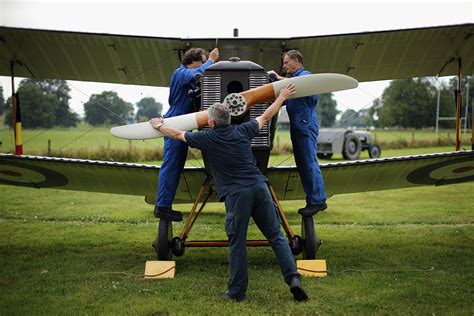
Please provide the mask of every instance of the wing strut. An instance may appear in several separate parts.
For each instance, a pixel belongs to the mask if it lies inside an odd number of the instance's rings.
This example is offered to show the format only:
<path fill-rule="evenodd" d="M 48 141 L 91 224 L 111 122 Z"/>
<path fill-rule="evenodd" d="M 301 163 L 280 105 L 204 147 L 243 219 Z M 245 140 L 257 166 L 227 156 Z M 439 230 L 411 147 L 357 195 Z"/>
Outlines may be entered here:
<path fill-rule="evenodd" d="M 20 104 L 19 100 L 18 93 L 15 93 L 14 78 L 15 78 L 14 73 L 14 66 L 15 62 L 12 59 L 10 62 L 11 77 L 12 91 L 12 111 L 14 132 L 15 142 L 15 151 L 16 155 L 23 155 L 22 138 L 22 124 L 21 117 Z"/>
<path fill-rule="evenodd" d="M 456 146 L 455 150 L 458 151 L 460 150 L 460 146 L 461 142 L 460 139 L 461 111 L 461 81 L 462 77 L 461 76 L 462 62 L 461 58 L 458 58 L 458 87 L 455 92 L 456 108 Z"/>

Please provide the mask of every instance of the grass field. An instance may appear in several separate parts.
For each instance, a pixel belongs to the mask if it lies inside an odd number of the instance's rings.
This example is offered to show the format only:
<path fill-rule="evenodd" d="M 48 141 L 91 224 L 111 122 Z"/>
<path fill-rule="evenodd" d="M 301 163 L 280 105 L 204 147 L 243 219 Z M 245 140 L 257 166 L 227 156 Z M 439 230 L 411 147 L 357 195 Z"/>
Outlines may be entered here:
<path fill-rule="evenodd" d="M 474 218 L 472 201 L 473 183 L 432 188 L 427 187 L 335 196 L 328 201 L 329 209 L 316 216 L 317 230 L 323 242 L 317 257 L 326 259 L 330 272 L 327 278 L 303 278 L 311 299 L 308 303 L 295 303 L 282 279 L 271 248 L 249 248 L 249 267 L 250 283 L 247 300 L 239 304 L 220 301 L 216 294 L 227 286 L 227 248 L 188 248 L 184 256 L 177 258 L 177 276 L 172 280 L 143 280 L 145 261 L 155 259 L 155 253 L 150 245 L 156 234 L 157 221 L 141 197 L 63 191 L 46 189 L 36 190 L 6 186 L 0 186 L 0 315 L 77 314 L 123 314 L 144 315 L 167 314 L 386 314 L 441 314 L 470 315 L 474 313 L 473 293 L 474 283 Z M 223 204 L 213 203 L 206 208 L 193 229 L 189 239 L 225 239 Z M 295 210 L 303 205 L 303 201 L 282 201 L 293 231 L 300 232 L 300 219 Z M 250 228 L 249 238 L 262 238 L 253 223 Z M 174 224 L 175 236 L 183 224 Z M 181 205 L 181 210 L 188 211 L 191 205 Z"/>
<path fill-rule="evenodd" d="M 156 259 L 151 243 L 156 236 L 157 221 L 141 197 L 0 186 L 0 315 L 61 314 L 131 314 L 135 315 L 178 314 L 439 314 L 474 315 L 473 291 L 474 285 L 474 209 L 472 201 L 473 182 L 465 184 L 340 195 L 328 199 L 329 209 L 316 216 L 317 231 L 323 242 L 317 257 L 326 259 L 330 272 L 327 278 L 303 278 L 311 299 L 308 303 L 295 303 L 282 279 L 271 248 L 249 248 L 250 283 L 247 301 L 237 304 L 221 301 L 216 294 L 227 286 L 227 248 L 188 248 L 184 256 L 177 258 L 177 276 L 171 280 L 143 280 L 145 261 Z M 25 154 L 43 154 L 47 149 L 48 138 L 53 151 L 58 148 L 80 156 L 82 150 L 104 151 L 119 148 L 126 153 L 130 148 L 129 142 L 111 137 L 107 128 L 96 128 L 83 125 L 72 130 L 24 131 Z M 189 240 L 226 238 L 224 231 L 224 205 L 212 202 L 206 209 L 194 227 Z M 453 146 L 419 148 L 383 149 L 382 157 L 453 151 Z M 299 234 L 301 220 L 296 211 L 305 201 L 281 201 L 292 229 Z M 132 142 L 132 148 L 150 152 L 148 163 L 161 163 L 153 155 L 163 141 Z M 270 156 L 270 165 L 294 165 L 293 154 Z M 12 149 L 10 130 L 3 129 L 0 136 L 2 142 L 1 153 Z M 377 139 L 390 141 L 394 131 L 376 131 Z M 261 235 L 252 223 L 248 239 L 260 239 Z M 278 133 L 278 142 L 289 142 L 287 130 Z M 403 131 L 395 138 L 406 137 L 408 142 L 413 136 L 411 131 Z M 189 158 L 186 165 L 201 166 L 202 160 Z M 339 154 L 321 163 L 342 161 Z M 420 138 L 433 137 L 433 133 L 418 132 Z M 173 227 L 176 236 L 182 228 L 182 222 Z M 192 205 L 179 205 L 181 210 L 188 212 Z M 360 158 L 369 158 L 365 151 Z"/>
<path fill-rule="evenodd" d="M 99 154 L 108 157 L 104 153 L 109 151 L 113 154 L 121 154 L 126 161 L 130 155 L 130 151 L 142 152 L 138 157 L 143 161 L 156 160 L 152 157 L 160 157 L 163 144 L 163 139 L 156 139 L 144 141 L 128 141 L 111 136 L 109 127 L 93 127 L 86 124 L 81 124 L 76 128 L 67 129 L 63 128 L 57 128 L 46 130 L 24 130 L 22 134 L 25 154 L 32 155 L 49 155 L 98 159 Z M 454 148 L 454 142 L 455 134 L 453 130 L 440 131 L 438 135 L 429 130 L 376 130 L 371 132 L 375 142 L 380 144 L 384 152 L 388 149 L 421 148 L 441 146 Z M 13 131 L 3 125 L 0 129 L 0 152 L 14 152 L 13 137 Z M 275 152 L 279 152 L 278 147 L 292 147 L 288 130 L 280 130 L 275 137 Z M 462 143 L 464 147 L 469 148 L 471 133 L 462 134 Z"/>

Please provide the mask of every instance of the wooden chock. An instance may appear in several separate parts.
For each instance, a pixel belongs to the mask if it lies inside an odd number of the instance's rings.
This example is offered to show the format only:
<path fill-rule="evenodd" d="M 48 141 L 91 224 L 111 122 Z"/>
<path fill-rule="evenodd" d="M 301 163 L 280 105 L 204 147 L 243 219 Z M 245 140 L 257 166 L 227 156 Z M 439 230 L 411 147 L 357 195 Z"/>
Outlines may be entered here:
<path fill-rule="evenodd" d="M 172 278 L 174 278 L 176 270 L 176 266 L 175 261 L 147 261 L 145 267 L 145 272 L 144 277 L 147 279 Z"/>
<path fill-rule="evenodd" d="M 313 259 L 315 260 L 298 260 L 296 261 L 297 265 L 297 270 L 302 276 L 317 277 L 326 277 L 328 273 L 326 264 L 326 260 L 319 260 Z"/>

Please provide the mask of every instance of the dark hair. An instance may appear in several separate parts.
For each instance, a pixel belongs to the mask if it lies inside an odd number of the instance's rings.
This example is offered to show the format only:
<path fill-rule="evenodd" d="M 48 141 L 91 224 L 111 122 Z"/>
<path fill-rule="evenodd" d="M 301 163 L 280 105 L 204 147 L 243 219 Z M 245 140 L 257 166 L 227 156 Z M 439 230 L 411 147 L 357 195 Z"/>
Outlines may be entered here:
<path fill-rule="evenodd" d="M 283 58 L 286 54 L 290 59 L 296 60 L 301 63 L 303 63 L 303 56 L 299 50 L 293 49 L 288 51 L 283 54 Z"/>
<path fill-rule="evenodd" d="M 183 65 L 188 65 L 195 61 L 202 61 L 202 56 L 204 55 L 207 59 L 208 55 L 208 52 L 201 48 L 190 48 L 190 49 L 186 51 L 183 57 L 182 62 Z"/>

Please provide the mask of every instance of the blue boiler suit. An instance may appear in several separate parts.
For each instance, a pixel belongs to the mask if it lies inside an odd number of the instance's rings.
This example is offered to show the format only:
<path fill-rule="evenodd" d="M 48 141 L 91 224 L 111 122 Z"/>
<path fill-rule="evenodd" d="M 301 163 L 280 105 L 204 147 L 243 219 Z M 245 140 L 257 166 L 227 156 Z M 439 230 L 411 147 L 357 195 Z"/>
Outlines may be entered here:
<path fill-rule="evenodd" d="M 318 120 L 316 110 L 316 105 L 318 101 L 317 95 L 292 99 L 287 99 L 286 106 L 290 122 L 290 132 L 296 164 L 306 196 L 306 201 L 308 204 L 317 205 L 323 204 L 326 200 L 326 194 L 323 180 L 319 165 L 316 159 L 317 149 L 317 139 L 319 132 Z M 311 74 L 311 73 L 302 67 L 291 76 L 296 77 Z"/>
<path fill-rule="evenodd" d="M 186 143 L 166 137 L 164 138 L 164 156 L 160 171 L 158 182 L 158 191 L 156 201 L 156 206 L 161 207 L 171 208 L 183 168 L 187 157 L 188 147 Z M 171 77 L 169 101 L 170 108 L 164 116 L 166 118 L 187 114 L 193 112 L 192 106 L 189 100 L 188 92 L 190 88 L 195 88 L 194 76 L 204 72 L 213 62 L 208 59 L 204 64 L 197 68 L 188 68 L 184 65 L 180 65 L 174 72 Z"/>

